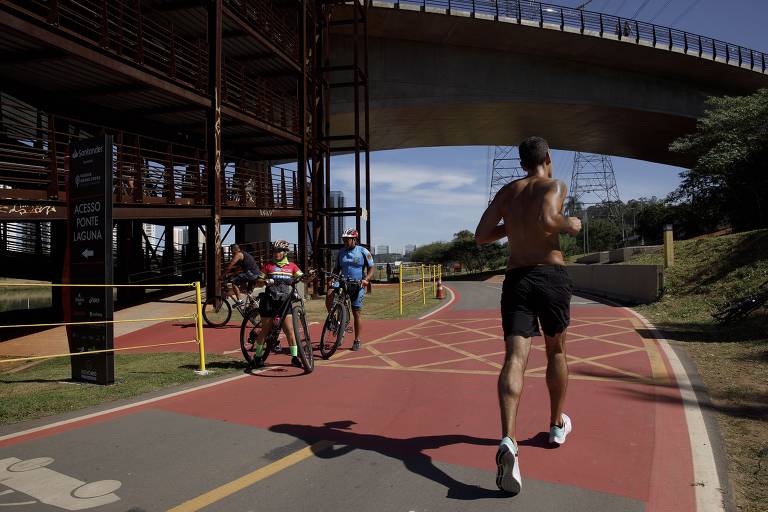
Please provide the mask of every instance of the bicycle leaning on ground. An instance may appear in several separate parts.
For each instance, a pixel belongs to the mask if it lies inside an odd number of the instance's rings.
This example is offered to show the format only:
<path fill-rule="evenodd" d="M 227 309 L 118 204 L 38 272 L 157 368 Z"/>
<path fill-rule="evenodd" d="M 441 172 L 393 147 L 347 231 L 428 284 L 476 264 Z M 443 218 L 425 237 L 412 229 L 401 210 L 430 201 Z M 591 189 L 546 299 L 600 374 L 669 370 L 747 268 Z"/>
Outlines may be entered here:
<path fill-rule="evenodd" d="M 278 346 L 286 316 L 292 315 L 293 328 L 298 350 L 298 357 L 306 374 L 314 370 L 314 354 L 306 317 L 303 298 L 297 288 L 297 284 L 302 280 L 303 276 L 291 281 L 291 291 L 279 307 L 273 321 L 273 327 L 264 340 L 264 349 L 260 358 L 263 364 L 271 352 Z M 258 308 L 249 311 L 249 315 L 244 315 L 240 332 L 240 340 L 241 350 L 249 368 L 253 368 L 255 364 L 254 356 L 257 339 L 263 327 Z"/>
<path fill-rule="evenodd" d="M 764 281 L 758 288 L 756 292 L 725 304 L 713 312 L 712 316 L 718 323 L 725 324 L 744 319 L 750 314 L 768 303 L 768 281 Z"/>
<path fill-rule="evenodd" d="M 331 357 L 342 343 L 345 334 L 349 329 L 352 308 L 351 303 L 351 299 L 348 288 L 350 284 L 356 284 L 359 288 L 361 281 L 348 279 L 340 275 L 329 272 L 322 272 L 332 279 L 336 280 L 340 285 L 335 289 L 332 303 L 322 329 L 319 346 L 321 355 L 323 359 L 327 359 Z"/>
<path fill-rule="evenodd" d="M 207 298 L 203 306 L 203 317 L 206 323 L 212 327 L 220 327 L 226 325 L 231 318 L 233 307 L 238 310 L 244 319 L 249 317 L 252 310 L 257 310 L 259 304 L 257 296 L 254 296 L 255 285 L 255 281 L 250 281 L 245 285 L 241 291 L 245 293 L 246 297 L 243 302 L 238 302 L 231 298 L 230 292 L 231 280 L 222 281 L 222 287 L 218 295 Z"/>

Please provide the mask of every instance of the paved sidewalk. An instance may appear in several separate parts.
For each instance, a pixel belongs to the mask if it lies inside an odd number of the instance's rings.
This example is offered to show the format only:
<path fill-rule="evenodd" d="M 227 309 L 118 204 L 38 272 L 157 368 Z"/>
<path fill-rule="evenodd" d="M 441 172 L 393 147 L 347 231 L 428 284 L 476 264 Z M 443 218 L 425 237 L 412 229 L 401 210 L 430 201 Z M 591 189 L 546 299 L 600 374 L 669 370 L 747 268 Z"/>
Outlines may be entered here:
<path fill-rule="evenodd" d="M 287 356 L 271 356 L 265 371 L 252 375 L 242 374 L 200 389 L 35 431 L 0 438 L 0 483 L 1 503 L 35 501 L 35 511 L 69 510 L 62 495 L 51 491 L 51 480 L 88 490 L 74 493 L 83 509 L 126 511 L 261 510 L 481 511 L 492 510 L 549 511 L 696 511 L 696 496 L 691 445 L 681 398 L 669 361 L 643 324 L 627 310 L 586 302 L 575 306 L 568 350 L 571 373 L 566 410 L 574 421 L 574 431 L 564 446 L 554 449 L 547 445 L 548 407 L 543 344 L 536 338 L 529 362 L 517 436 L 521 442 L 522 494 L 511 498 L 496 490 L 494 456 L 499 435 L 496 381 L 503 355 L 500 325 L 496 309 L 463 309 L 459 306 L 487 305 L 479 299 L 467 304 L 471 292 L 461 288 L 456 306 L 423 320 L 368 322 L 364 347 L 359 353 L 343 349 L 331 361 L 321 362 L 308 377 L 289 365 Z M 238 347 L 234 328 L 209 335 L 215 351 Z M 151 335 L 147 329 L 122 339 Z"/>

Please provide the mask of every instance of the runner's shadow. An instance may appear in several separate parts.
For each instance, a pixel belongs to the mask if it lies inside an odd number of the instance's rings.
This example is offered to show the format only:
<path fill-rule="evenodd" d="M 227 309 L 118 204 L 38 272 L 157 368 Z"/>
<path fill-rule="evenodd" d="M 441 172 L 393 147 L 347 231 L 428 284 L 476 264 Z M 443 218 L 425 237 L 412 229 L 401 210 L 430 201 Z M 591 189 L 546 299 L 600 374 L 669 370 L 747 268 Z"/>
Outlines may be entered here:
<path fill-rule="evenodd" d="M 553 449 L 558 448 L 558 444 L 549 444 L 549 432 L 539 432 L 534 436 L 528 439 L 523 440 L 519 442 L 519 446 L 528 446 L 546 449 Z"/>
<path fill-rule="evenodd" d="M 505 498 L 509 495 L 498 490 L 484 488 L 459 482 L 439 468 L 435 466 L 431 458 L 425 451 L 455 444 L 468 444 L 488 446 L 495 446 L 499 441 L 462 435 L 425 436 L 406 439 L 398 439 L 372 434 L 355 433 L 349 430 L 355 422 L 347 420 L 326 423 L 322 426 L 283 424 L 271 426 L 270 431 L 288 434 L 304 441 L 309 444 L 322 440 L 330 441 L 344 445 L 340 447 L 335 446 L 315 453 L 318 458 L 331 459 L 345 455 L 357 449 L 369 450 L 401 461 L 409 471 L 447 487 L 447 498 L 461 500 L 472 500 L 492 498 Z"/>

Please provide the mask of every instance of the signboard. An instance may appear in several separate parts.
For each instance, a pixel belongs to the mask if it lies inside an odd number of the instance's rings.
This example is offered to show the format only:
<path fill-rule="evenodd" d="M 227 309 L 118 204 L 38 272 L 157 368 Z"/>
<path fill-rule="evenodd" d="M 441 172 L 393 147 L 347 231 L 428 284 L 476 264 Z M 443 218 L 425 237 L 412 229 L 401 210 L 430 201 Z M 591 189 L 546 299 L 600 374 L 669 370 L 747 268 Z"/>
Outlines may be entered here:
<path fill-rule="evenodd" d="M 70 284 L 111 284 L 113 279 L 112 236 L 112 136 L 104 136 L 70 143 L 70 167 L 68 187 L 68 195 Z M 70 291 L 71 322 L 88 322 L 109 321 L 113 319 L 113 301 L 112 288 L 102 287 L 83 287 L 71 286 Z M 72 380 L 111 385 L 114 381 L 114 352 L 106 352 L 97 354 L 71 357 Z M 113 324 L 101 324 L 68 326 L 69 349 L 71 353 L 113 349 Z"/>

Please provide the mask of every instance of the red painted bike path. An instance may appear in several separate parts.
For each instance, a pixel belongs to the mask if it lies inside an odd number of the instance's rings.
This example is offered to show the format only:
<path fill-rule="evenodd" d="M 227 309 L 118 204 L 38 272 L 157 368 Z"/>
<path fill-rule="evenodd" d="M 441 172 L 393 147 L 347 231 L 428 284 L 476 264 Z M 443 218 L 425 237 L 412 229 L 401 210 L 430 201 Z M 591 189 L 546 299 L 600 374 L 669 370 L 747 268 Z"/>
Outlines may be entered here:
<path fill-rule="evenodd" d="M 303 376 L 299 370 L 288 367 L 286 356 L 272 356 L 265 372 L 186 394 L 0 442 L 0 449 L 22 448 L 27 442 L 153 409 L 288 434 L 306 441 L 327 440 L 389 455 L 422 457 L 488 472 L 488 488 L 492 488 L 495 474 L 494 456 L 499 436 L 496 380 L 503 358 L 500 322 L 496 310 L 446 311 L 424 320 L 370 321 L 366 323 L 367 342 L 359 353 L 343 350 L 330 361 L 320 362 L 312 375 Z M 645 503 L 647 510 L 695 510 L 692 457 L 685 417 L 669 365 L 655 341 L 642 338 L 643 328 L 627 309 L 607 307 L 574 307 L 567 348 L 571 373 L 565 410 L 574 421 L 574 431 L 564 446 L 551 450 L 546 443 L 549 405 L 545 379 L 546 362 L 541 338 L 535 338 L 529 361 L 524 394 L 520 407 L 517 434 L 525 490 L 525 479 L 544 481 L 625 497 Z M 118 338 L 117 347 L 184 339 L 191 331 L 168 323 Z M 210 353 L 239 350 L 237 329 L 206 330 L 206 348 Z M 315 338 L 319 326 L 311 327 Z"/>

